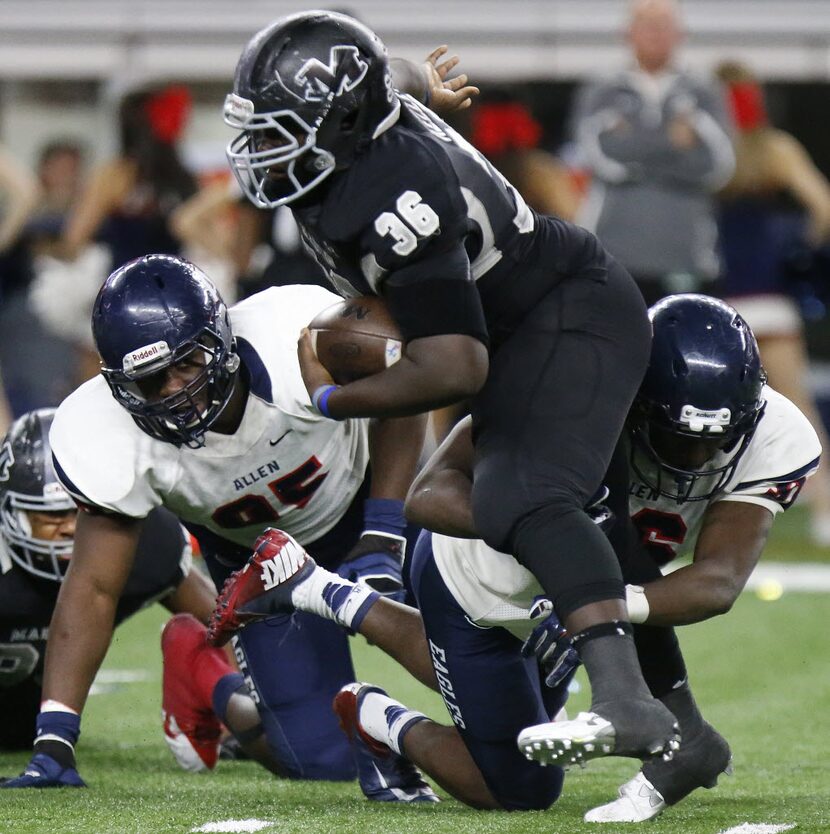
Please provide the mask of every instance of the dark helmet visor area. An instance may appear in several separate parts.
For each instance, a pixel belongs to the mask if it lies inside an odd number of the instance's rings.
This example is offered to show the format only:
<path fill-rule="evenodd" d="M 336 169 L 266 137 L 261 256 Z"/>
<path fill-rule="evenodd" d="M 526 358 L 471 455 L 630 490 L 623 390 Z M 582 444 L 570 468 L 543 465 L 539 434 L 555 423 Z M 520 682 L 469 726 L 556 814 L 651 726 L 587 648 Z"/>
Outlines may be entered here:
<path fill-rule="evenodd" d="M 143 430 L 157 439 L 191 448 L 201 448 L 204 444 L 204 436 L 219 416 L 229 399 L 233 390 L 232 378 L 239 365 L 238 355 L 226 354 L 219 339 L 213 334 L 205 332 L 195 341 L 182 345 L 167 362 L 147 368 L 139 375 L 128 376 L 125 372 L 105 369 L 104 374 L 116 399 L 128 411 Z M 161 397 L 161 391 L 170 368 L 176 366 L 191 366 L 195 375 L 175 393 Z"/>
<path fill-rule="evenodd" d="M 708 500 L 725 489 L 750 443 L 764 410 L 763 404 L 757 411 L 721 432 L 694 432 L 655 415 L 654 411 L 642 413 L 634 425 L 632 433 L 631 466 L 637 477 L 655 493 L 681 503 Z"/>
<path fill-rule="evenodd" d="M 226 101 L 225 122 L 240 131 L 227 146 L 226 153 L 231 168 L 245 194 L 251 202 L 262 208 L 272 208 L 292 202 L 308 193 L 333 172 L 335 167 L 334 157 L 329 152 L 317 147 L 317 124 L 310 124 L 291 110 L 276 111 L 242 118 Z M 235 98 L 232 93 L 227 99 Z"/>

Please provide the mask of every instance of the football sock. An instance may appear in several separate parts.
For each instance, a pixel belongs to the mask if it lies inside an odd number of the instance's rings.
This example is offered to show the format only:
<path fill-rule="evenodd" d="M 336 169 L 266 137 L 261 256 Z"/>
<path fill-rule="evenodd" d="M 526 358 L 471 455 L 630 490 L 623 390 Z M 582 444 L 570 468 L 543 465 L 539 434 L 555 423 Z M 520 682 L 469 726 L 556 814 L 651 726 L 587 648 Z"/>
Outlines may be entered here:
<path fill-rule="evenodd" d="M 332 620 L 347 628 L 358 631 L 363 619 L 380 595 L 365 584 L 351 582 L 330 571 L 317 566 L 306 579 L 291 590 L 291 600 L 295 608 Z"/>
<path fill-rule="evenodd" d="M 622 698 L 642 700 L 651 700 L 651 695 L 642 677 L 633 639 L 629 634 L 605 636 L 586 641 L 577 647 L 589 678 L 592 690 L 592 705 Z"/>
<path fill-rule="evenodd" d="M 689 687 L 688 682 L 684 682 L 681 686 L 659 698 L 672 712 L 679 722 L 684 743 L 703 731 L 705 723 Z"/>
<path fill-rule="evenodd" d="M 223 724 L 228 725 L 227 714 L 227 709 L 231 696 L 241 690 L 247 695 L 248 691 L 243 675 L 239 673 L 229 672 L 215 682 L 212 692 L 211 702 L 214 712 Z"/>
<path fill-rule="evenodd" d="M 400 755 L 403 738 L 411 727 L 428 718 L 424 714 L 407 708 L 384 693 L 370 692 L 362 700 L 359 712 L 359 721 L 366 733 L 376 740 L 389 746 L 392 750 Z"/>

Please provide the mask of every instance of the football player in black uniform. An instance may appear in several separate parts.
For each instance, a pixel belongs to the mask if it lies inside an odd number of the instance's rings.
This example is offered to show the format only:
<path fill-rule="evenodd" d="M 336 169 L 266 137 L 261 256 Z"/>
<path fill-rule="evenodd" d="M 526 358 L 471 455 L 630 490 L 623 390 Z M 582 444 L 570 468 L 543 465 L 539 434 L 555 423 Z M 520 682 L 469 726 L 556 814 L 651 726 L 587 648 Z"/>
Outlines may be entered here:
<path fill-rule="evenodd" d="M 493 547 L 513 554 L 538 577 L 578 648 L 592 685 L 592 727 L 613 742 L 600 745 L 574 723 L 574 744 L 588 745 L 587 757 L 609 753 L 645 757 L 671 750 L 677 741 L 674 716 L 648 692 L 640 671 L 626 611 L 624 583 L 612 547 L 584 510 L 599 489 L 648 360 L 650 331 L 644 302 L 632 280 L 590 233 L 553 217 L 537 215 L 477 151 L 426 108 L 394 89 L 384 46 L 373 32 L 348 16 L 315 11 L 280 19 L 254 36 L 243 51 L 225 107 L 225 121 L 240 131 L 228 146 L 228 159 L 247 197 L 259 207 L 292 206 L 304 241 L 342 295 L 379 294 L 386 300 L 407 342 L 402 360 L 380 374 L 338 387 L 316 359 L 308 332 L 298 344 L 304 380 L 317 409 L 330 418 L 407 416 L 471 397 L 476 455 L 473 501 L 476 530 Z"/>
<path fill-rule="evenodd" d="M 55 410 L 41 409 L 22 416 L 11 426 L 0 450 L 0 712 L 15 719 L 0 724 L 0 750 L 21 750 L 30 748 L 38 731 L 34 757 L 26 774 L 3 783 L 5 787 L 68 785 L 84 786 L 75 768 L 73 746 L 49 732 L 40 719 L 42 675 L 50 622 L 60 587 L 72 555 L 77 506 L 54 476 L 48 434 Z M 207 579 L 191 567 L 190 540 L 176 518 L 169 511 L 158 509 L 142 532 L 136 560 L 117 608 L 116 625 L 151 602 L 159 601 L 172 612 L 190 611 L 207 620 L 216 594 Z M 77 739 L 80 729 L 80 715 L 74 727 L 67 728 L 68 737 Z M 29 773 L 32 763 L 42 768 L 39 777 Z"/>

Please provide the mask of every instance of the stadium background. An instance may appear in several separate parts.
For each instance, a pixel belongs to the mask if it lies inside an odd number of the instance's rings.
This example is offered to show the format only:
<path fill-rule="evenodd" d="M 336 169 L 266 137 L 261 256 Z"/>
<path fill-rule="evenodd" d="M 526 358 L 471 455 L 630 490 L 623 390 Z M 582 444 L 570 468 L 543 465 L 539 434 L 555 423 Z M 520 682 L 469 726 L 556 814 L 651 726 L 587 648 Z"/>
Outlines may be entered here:
<path fill-rule="evenodd" d="M 366 806 L 354 785 L 286 785 L 247 762 L 223 766 L 207 780 L 179 772 L 163 745 L 158 714 L 160 696 L 159 611 L 149 611 L 120 631 L 87 713 L 79 756 L 91 791 L 4 797 L 0 832 L 192 832 L 211 820 L 259 818 L 273 821 L 266 831 L 534 832 L 584 832 L 581 812 L 611 797 L 617 784 L 633 772 L 631 761 L 599 762 L 575 779 L 561 805 L 547 815 L 478 814 L 454 804 L 429 814 Z M 117 147 L 115 112 L 121 92 L 152 79 L 183 81 L 192 88 L 195 108 L 184 143 L 186 159 L 202 174 L 224 169 L 223 149 L 229 135 L 219 113 L 239 51 L 252 32 L 276 17 L 308 6 L 277 0 L 0 0 L 0 140 L 18 160 L 32 167 L 38 150 L 49 139 L 71 135 L 85 142 L 92 162 L 109 157 Z M 781 571 L 773 564 L 730 615 L 681 633 L 707 715 L 726 730 L 736 752 L 736 775 L 716 791 L 699 795 L 649 826 L 649 831 L 713 834 L 744 822 L 797 824 L 803 832 L 830 831 L 830 784 L 823 744 L 830 691 L 826 639 L 816 624 L 826 619 L 827 597 L 813 577 L 805 580 L 815 593 L 796 593 L 778 581 Z M 354 0 L 347 6 L 382 35 L 391 53 L 419 61 L 437 44 L 448 43 L 476 84 L 519 88 L 545 126 L 544 147 L 567 154 L 565 120 L 575 84 L 627 60 L 621 36 L 626 0 Z M 830 177 L 830 0 L 684 0 L 683 7 L 688 36 L 682 52 L 685 65 L 706 72 L 724 57 L 746 60 L 765 82 L 772 120 L 801 140 L 824 173 Z M 796 509 L 781 521 L 764 561 L 827 561 L 805 536 L 803 510 Z M 361 653 L 360 675 L 395 688 L 398 695 L 445 721 L 438 698 L 420 692 L 369 648 Z M 830 324 L 819 306 L 808 326 L 817 394 L 830 418 Z M 0 756 L 0 773 L 17 772 L 24 761 L 20 756 Z M 585 705 L 585 691 L 575 696 L 575 709 Z"/>
<path fill-rule="evenodd" d="M 69 136 L 83 141 L 91 164 L 117 151 L 115 112 L 124 91 L 153 80 L 186 82 L 194 96 L 194 108 L 182 146 L 185 161 L 202 174 L 225 170 L 223 150 L 230 134 L 219 113 L 241 47 L 251 33 L 276 17 L 309 7 L 302 3 L 267 0 L 236 2 L 209 0 L 0 0 L 0 140 L 14 156 L 32 168 L 39 150 L 50 139 Z M 627 0 L 471 0 L 406 2 L 402 0 L 355 0 L 335 7 L 354 13 L 378 31 L 392 54 L 419 61 L 437 44 L 446 43 L 461 56 L 464 70 L 485 92 L 494 85 L 518 89 L 544 127 L 543 146 L 568 160 L 567 117 L 575 85 L 591 75 L 625 63 L 628 51 L 622 37 Z M 688 35 L 681 51 L 684 66 L 706 73 L 725 57 L 745 61 L 765 83 L 772 123 L 796 135 L 825 175 L 830 176 L 830 2 L 823 0 L 686 0 L 681 4 Z M 808 343 L 815 361 L 812 380 L 825 420 L 830 422 L 830 333 L 824 305 L 829 280 L 826 276 L 807 320 Z"/>

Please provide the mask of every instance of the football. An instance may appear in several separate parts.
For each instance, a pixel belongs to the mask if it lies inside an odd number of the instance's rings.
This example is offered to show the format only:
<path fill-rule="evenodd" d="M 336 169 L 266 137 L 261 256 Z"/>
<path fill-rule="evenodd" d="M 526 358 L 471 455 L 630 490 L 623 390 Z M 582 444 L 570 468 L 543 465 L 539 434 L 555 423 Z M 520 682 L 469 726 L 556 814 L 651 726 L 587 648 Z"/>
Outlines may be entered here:
<path fill-rule="evenodd" d="M 309 325 L 314 349 L 319 360 L 332 376 L 336 383 L 343 384 L 378 373 L 396 363 L 401 358 L 402 344 L 401 333 L 382 299 L 375 296 L 361 296 L 338 302 L 317 315 Z"/>

